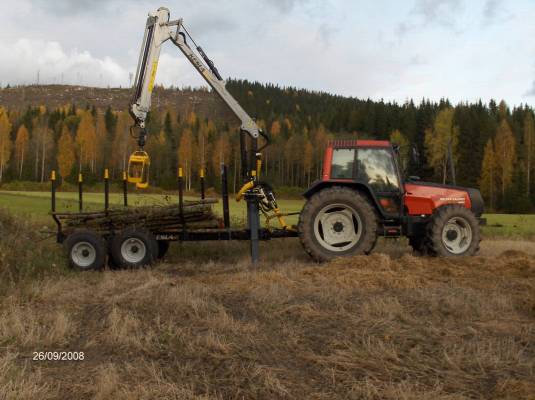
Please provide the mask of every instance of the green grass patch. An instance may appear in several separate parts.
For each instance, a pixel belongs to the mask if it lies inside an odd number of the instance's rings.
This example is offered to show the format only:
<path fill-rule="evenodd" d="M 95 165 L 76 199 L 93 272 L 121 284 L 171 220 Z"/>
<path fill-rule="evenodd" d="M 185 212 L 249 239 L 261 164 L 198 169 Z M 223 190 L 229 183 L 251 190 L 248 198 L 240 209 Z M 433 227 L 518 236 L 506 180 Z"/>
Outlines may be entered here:
<path fill-rule="evenodd" d="M 494 236 L 499 237 L 514 237 L 531 238 L 535 237 L 535 214 L 527 215 L 497 214 L 488 214 L 483 217 L 487 218 L 487 226 L 483 227 L 483 232 L 485 236 L 492 237 Z"/>
<path fill-rule="evenodd" d="M 45 191 L 38 192 L 12 191 L 0 191 L 0 207 L 8 210 L 16 215 L 26 217 L 31 220 L 50 224 L 52 221 L 49 215 L 51 205 L 50 200 L 50 193 Z M 535 237 L 535 215 L 486 214 L 487 226 L 482 228 L 484 235 L 488 237 Z M 166 205 L 179 202 L 176 194 L 148 194 L 130 193 L 128 203 L 132 206 L 155 205 Z M 57 192 L 57 211 L 78 211 L 78 192 Z M 84 193 L 84 210 L 97 210 L 103 207 L 105 196 L 101 193 Z M 230 196 L 230 210 L 232 222 L 245 221 L 246 217 L 246 205 L 243 201 L 238 203 Z M 279 205 L 282 211 L 288 213 L 300 212 L 304 203 L 304 200 L 279 200 Z M 122 193 L 110 193 L 110 203 L 112 207 L 120 207 L 123 203 Z M 218 215 L 222 215 L 222 201 L 214 206 L 214 210 Z M 297 224 L 298 216 L 287 217 L 287 222 L 291 224 Z M 199 198 L 186 196 L 186 200 L 194 200 Z M 277 221 L 273 220 L 272 225 L 277 227 Z"/>
<path fill-rule="evenodd" d="M 8 210 L 18 216 L 27 216 L 31 219 L 41 222 L 51 221 L 49 214 L 51 209 L 50 192 L 44 192 L 0 191 L 0 207 Z M 128 200 L 130 206 L 157 205 L 166 205 L 178 202 L 178 196 L 174 195 L 150 194 L 129 194 Z M 78 211 L 78 193 L 72 192 L 57 192 L 57 211 Z M 100 193 L 84 193 L 84 210 L 97 210 L 104 205 L 104 195 Z M 246 217 L 246 203 L 242 201 L 238 203 L 230 196 L 230 212 L 232 221 L 244 221 Z M 282 210 L 287 213 L 300 212 L 303 204 L 303 200 L 280 200 L 279 205 Z M 123 197 L 121 193 L 110 193 L 110 206 L 119 208 L 123 203 Z M 218 215 L 222 215 L 222 201 L 214 206 L 214 210 Z M 287 222 L 291 224 L 297 224 L 298 216 L 287 217 Z M 186 196 L 185 200 L 195 200 L 199 198 Z M 276 220 L 271 224 L 276 227 Z"/>

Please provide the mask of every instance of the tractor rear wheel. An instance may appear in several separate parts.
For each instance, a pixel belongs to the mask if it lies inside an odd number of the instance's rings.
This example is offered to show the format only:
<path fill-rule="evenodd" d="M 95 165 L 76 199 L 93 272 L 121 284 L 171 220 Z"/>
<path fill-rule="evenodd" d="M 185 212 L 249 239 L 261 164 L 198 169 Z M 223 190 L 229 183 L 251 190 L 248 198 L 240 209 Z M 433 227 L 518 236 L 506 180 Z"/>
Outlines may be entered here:
<path fill-rule="evenodd" d="M 473 213 L 467 208 L 457 205 L 451 205 L 440 208 L 433 217 L 428 226 L 427 233 L 427 246 L 431 255 L 443 257 L 452 257 L 471 256 L 478 253 L 481 239 L 479 223 Z"/>
<path fill-rule="evenodd" d="M 300 240 L 306 252 L 317 262 L 325 262 L 339 256 L 368 254 L 372 251 L 377 239 L 377 219 L 375 211 L 366 196 L 354 190 L 343 187 L 332 187 L 321 191 L 312 196 L 306 203 L 300 215 L 299 224 L 299 234 Z"/>

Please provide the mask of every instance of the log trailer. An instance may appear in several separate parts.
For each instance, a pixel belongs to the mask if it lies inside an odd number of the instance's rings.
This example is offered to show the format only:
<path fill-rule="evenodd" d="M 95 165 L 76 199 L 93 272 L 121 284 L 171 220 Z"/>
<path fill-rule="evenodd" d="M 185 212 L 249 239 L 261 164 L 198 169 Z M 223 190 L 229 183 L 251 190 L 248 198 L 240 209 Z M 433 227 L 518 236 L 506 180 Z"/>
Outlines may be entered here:
<path fill-rule="evenodd" d="M 168 40 L 174 43 L 241 122 L 240 131 L 241 160 L 243 185 L 236 197 L 237 202 L 243 199 L 247 202 L 247 229 L 231 229 L 228 219 L 228 198 L 225 181 L 223 185 L 224 226 L 212 229 L 195 230 L 183 224 L 181 229 L 169 231 L 158 225 L 145 226 L 133 219 L 131 225 L 117 230 L 109 226 L 94 230 L 84 229 L 65 229 L 62 220 L 69 219 L 69 214 L 55 212 L 54 180 L 53 187 L 52 215 L 58 226 L 58 242 L 65 244 L 71 267 L 82 270 L 103 268 L 108 258 L 110 264 L 124 268 L 150 264 L 165 253 L 170 241 L 249 240 L 252 262 L 257 263 L 259 256 L 258 241 L 276 238 L 299 237 L 304 249 L 315 261 L 324 262 L 340 256 L 368 254 L 374 249 L 378 237 L 392 238 L 407 237 L 415 252 L 432 256 L 454 257 L 474 255 L 478 250 L 480 241 L 480 225 L 485 223 L 483 217 L 483 202 L 480 192 L 475 189 L 421 182 L 416 176 L 404 181 L 398 162 L 398 151 L 396 146 L 387 141 L 361 140 L 334 140 L 326 147 L 321 179 L 313 184 L 304 194 L 306 202 L 299 216 L 298 226 L 290 226 L 286 223 L 271 187 L 259 179 L 262 164 L 261 152 L 269 143 L 269 138 L 257 125 L 226 89 L 225 83 L 214 64 L 195 42 L 185 27 L 182 19 L 171 21 L 168 8 L 160 8 L 155 12 L 149 13 L 139 59 L 130 111 L 134 121 L 131 132 L 138 142 L 139 149 L 131 155 L 126 180 L 141 189 L 148 187 L 150 159 L 144 148 L 147 134 L 145 124 L 151 102 L 161 45 Z M 274 218 L 279 221 L 281 227 L 273 230 L 268 222 Z M 260 212 L 267 218 L 264 229 L 260 224 Z M 179 208 L 183 207 L 181 189 L 179 185 Z M 264 143 L 259 148 L 258 139 L 263 137 Z"/>

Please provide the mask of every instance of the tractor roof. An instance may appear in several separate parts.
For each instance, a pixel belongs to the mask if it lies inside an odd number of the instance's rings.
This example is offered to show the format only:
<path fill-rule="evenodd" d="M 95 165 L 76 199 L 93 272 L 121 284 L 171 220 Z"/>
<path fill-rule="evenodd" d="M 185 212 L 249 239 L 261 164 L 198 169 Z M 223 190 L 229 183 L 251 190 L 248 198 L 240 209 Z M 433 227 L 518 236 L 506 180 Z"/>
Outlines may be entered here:
<path fill-rule="evenodd" d="M 366 147 L 391 147 L 391 142 L 384 140 L 356 140 L 333 140 L 328 143 L 328 147 L 339 148 L 345 148 Z"/>

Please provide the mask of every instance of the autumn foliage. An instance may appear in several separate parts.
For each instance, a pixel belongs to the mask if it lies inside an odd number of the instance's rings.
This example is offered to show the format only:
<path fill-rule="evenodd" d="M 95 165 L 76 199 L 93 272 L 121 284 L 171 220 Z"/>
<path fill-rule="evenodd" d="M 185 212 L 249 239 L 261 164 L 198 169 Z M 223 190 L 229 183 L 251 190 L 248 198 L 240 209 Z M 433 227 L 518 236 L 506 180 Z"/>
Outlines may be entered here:
<path fill-rule="evenodd" d="M 257 118 L 257 124 L 271 136 L 271 145 L 263 151 L 262 179 L 271 183 L 278 191 L 299 193 L 321 175 L 324 149 L 331 138 L 364 138 L 389 139 L 399 146 L 400 164 L 403 176 L 416 175 L 425 180 L 452 183 L 449 151 L 452 155 L 458 185 L 481 188 L 488 206 L 495 210 L 530 211 L 535 203 L 535 181 L 534 177 L 535 133 L 533 110 L 526 106 L 510 108 L 503 102 L 497 102 L 452 105 L 446 99 L 436 104 L 424 99 L 419 105 L 411 101 L 400 104 L 363 100 L 270 85 L 230 80 L 227 84 L 228 89 L 251 115 Z M 114 179 L 119 179 L 127 166 L 129 156 L 138 146 L 130 131 L 132 120 L 125 108 L 69 104 L 62 106 L 40 106 L 9 110 L 8 105 L 0 109 L 0 181 L 23 180 L 46 181 L 52 169 L 56 169 L 65 180 L 75 182 L 79 172 L 83 173 L 88 183 L 100 181 L 104 168 L 109 168 Z M 151 184 L 166 189 L 176 189 L 177 167 L 183 168 L 187 190 L 198 189 L 200 169 L 206 172 L 206 187 L 220 188 L 220 163 L 226 163 L 229 173 L 230 190 L 237 190 L 241 183 L 238 123 L 230 123 L 223 104 L 214 101 L 211 120 L 206 117 L 206 107 L 195 110 L 195 103 L 179 107 L 156 103 L 146 122 L 149 134 L 145 149 L 151 156 Z M 166 97 L 173 97 L 170 89 Z"/>

